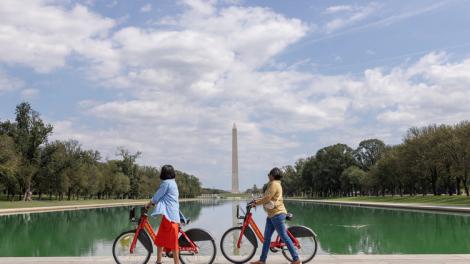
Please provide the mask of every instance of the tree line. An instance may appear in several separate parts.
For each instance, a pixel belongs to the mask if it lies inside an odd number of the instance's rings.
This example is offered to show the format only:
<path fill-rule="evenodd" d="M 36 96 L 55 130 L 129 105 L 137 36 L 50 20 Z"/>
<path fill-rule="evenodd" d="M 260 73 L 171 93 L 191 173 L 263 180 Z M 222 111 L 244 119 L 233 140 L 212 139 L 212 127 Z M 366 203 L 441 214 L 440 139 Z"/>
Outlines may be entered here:
<path fill-rule="evenodd" d="M 397 145 L 387 145 L 379 139 L 370 139 L 360 142 L 356 149 L 340 143 L 325 147 L 317 151 L 315 155 L 296 161 L 294 165 L 283 166 L 285 174 L 283 182 L 285 194 L 292 196 L 330 197 L 338 196 L 377 195 L 425 195 L 429 194 L 440 195 L 460 195 L 464 193 L 469 197 L 470 145 L 470 121 L 464 121 L 454 125 L 432 125 L 421 127 L 414 127 L 408 130 L 401 143 Z"/>
<path fill-rule="evenodd" d="M 152 196 L 160 182 L 159 171 L 156 167 L 138 165 L 136 161 L 141 154 L 140 152 L 132 153 L 123 148 L 118 148 L 117 159 L 103 160 L 98 150 L 84 149 L 77 140 L 62 141 L 58 140 L 50 142 L 47 140 L 53 131 L 52 125 L 44 123 L 39 113 L 32 109 L 30 104 L 25 102 L 16 106 L 16 120 L 0 121 L 0 193 L 8 199 L 25 199 L 28 193 L 32 193 L 41 198 L 45 197 L 57 199 L 76 199 L 83 198 L 87 199 L 96 198 L 100 199 L 119 198 L 143 198 Z M 176 171 L 176 180 L 178 184 L 181 197 L 195 197 L 200 195 L 202 189 L 199 178 L 181 171 Z"/>

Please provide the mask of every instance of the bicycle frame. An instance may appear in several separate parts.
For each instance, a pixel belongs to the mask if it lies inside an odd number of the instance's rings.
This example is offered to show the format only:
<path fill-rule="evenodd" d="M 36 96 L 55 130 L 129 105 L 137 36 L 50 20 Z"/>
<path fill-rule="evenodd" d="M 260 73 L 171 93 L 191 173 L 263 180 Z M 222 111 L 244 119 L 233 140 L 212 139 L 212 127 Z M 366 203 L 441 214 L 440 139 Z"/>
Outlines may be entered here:
<path fill-rule="evenodd" d="M 248 226 L 250 226 L 261 243 L 264 243 L 264 237 L 262 233 L 253 218 L 252 214 L 248 208 L 245 216 L 239 238 L 237 242 L 237 247 L 240 248 L 242 238 Z M 280 240 L 280 239 L 279 235 L 276 240 L 270 243 L 270 248 L 281 248 L 285 246 L 286 244 Z M 287 230 L 287 232 L 289 236 L 293 242 L 295 247 L 300 248 L 300 244 L 298 240 Z"/>
<path fill-rule="evenodd" d="M 146 213 L 142 214 L 141 218 L 139 220 L 139 224 L 138 226 L 130 248 L 131 255 L 134 251 L 140 232 L 145 231 L 151 238 L 156 247 L 156 235 L 152 227 L 148 221 L 148 217 Z M 187 251 L 191 252 L 198 253 L 198 249 L 196 245 L 194 243 L 186 234 L 180 227 L 179 230 L 179 234 L 183 237 L 189 242 L 190 246 L 181 246 L 179 247 L 179 251 Z M 165 248 L 164 251 L 168 253 L 170 250 Z"/>

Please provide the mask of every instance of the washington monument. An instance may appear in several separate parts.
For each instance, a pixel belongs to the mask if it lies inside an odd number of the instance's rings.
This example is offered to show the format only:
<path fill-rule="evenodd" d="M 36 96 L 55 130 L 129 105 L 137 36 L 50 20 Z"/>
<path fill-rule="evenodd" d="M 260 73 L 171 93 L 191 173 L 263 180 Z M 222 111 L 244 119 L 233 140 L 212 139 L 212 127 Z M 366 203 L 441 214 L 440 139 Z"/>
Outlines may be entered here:
<path fill-rule="evenodd" d="M 239 188 L 238 169 L 238 154 L 237 133 L 237 129 L 235 123 L 233 124 L 232 133 L 232 193 L 239 193 Z"/>

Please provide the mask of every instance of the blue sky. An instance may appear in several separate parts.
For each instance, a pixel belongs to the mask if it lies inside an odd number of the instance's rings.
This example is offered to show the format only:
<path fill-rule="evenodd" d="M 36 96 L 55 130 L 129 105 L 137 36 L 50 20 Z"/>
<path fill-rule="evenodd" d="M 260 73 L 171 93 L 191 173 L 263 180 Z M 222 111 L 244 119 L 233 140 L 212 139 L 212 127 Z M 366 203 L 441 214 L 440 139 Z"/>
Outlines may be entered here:
<path fill-rule="evenodd" d="M 260 1 L 212 0 L 156 1 L 144 0 L 30 1 L 0 0 L 0 120 L 14 118 L 14 106 L 24 100 L 29 101 L 55 129 L 51 139 L 77 139 L 87 148 L 97 149 L 108 159 L 114 158 L 117 147 L 122 146 L 134 151 L 142 151 L 141 164 L 160 166 L 167 163 L 198 176 L 205 186 L 230 189 L 230 142 L 232 122 L 236 122 L 239 132 L 240 185 L 242 189 L 265 182 L 270 167 L 291 164 L 299 158 L 312 155 L 321 147 L 340 142 L 355 147 L 362 139 L 379 138 L 390 144 L 399 143 L 408 128 L 433 123 L 455 123 L 469 118 L 470 110 L 467 100 L 470 94 L 470 1 Z"/>

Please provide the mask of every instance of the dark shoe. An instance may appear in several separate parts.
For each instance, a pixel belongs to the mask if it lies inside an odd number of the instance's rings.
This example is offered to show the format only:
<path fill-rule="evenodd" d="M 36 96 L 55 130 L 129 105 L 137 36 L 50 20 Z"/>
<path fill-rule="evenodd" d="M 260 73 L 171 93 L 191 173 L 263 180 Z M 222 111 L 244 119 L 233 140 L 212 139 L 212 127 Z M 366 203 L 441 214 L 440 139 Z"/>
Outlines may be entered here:
<path fill-rule="evenodd" d="M 250 262 L 250 264 L 266 264 L 264 262 L 260 261 L 256 261 L 254 262 Z"/>
<path fill-rule="evenodd" d="M 291 264 L 301 264 L 301 261 L 300 260 L 296 260 L 298 261 L 291 262 Z"/>

